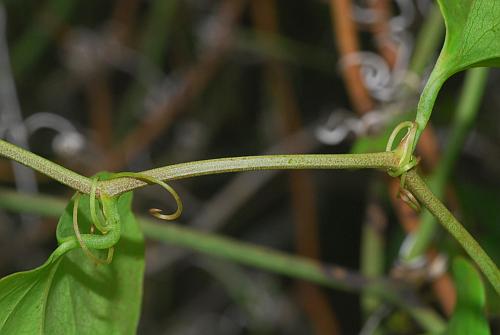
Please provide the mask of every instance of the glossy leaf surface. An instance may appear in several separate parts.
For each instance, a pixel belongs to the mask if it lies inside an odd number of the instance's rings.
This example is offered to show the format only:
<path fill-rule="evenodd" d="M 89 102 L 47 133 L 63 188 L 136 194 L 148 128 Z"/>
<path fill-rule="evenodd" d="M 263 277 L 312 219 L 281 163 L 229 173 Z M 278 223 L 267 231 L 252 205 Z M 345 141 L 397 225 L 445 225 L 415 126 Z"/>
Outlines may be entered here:
<path fill-rule="evenodd" d="M 416 119 L 418 126 L 417 137 L 419 137 L 430 117 L 437 95 L 445 81 L 454 74 L 468 68 L 482 66 L 500 66 L 500 0 L 437 0 L 446 24 L 446 35 L 445 42 L 440 55 L 420 98 Z"/>
<path fill-rule="evenodd" d="M 86 256 L 79 248 L 58 256 L 57 250 L 45 264 L 33 270 L 14 274 L 0 280 L 0 334 L 135 334 L 139 318 L 142 295 L 142 286 L 144 267 L 144 252 L 143 235 L 130 209 L 132 194 L 128 193 L 121 196 L 116 200 L 121 220 L 122 232 L 121 238 L 115 246 L 114 258 L 110 265 L 97 265 Z M 87 232 L 90 226 L 88 205 L 90 197 L 82 196 L 79 207 L 79 224 L 82 232 Z M 72 219 L 73 201 L 71 201 L 60 219 L 58 227 L 58 235 L 72 232 Z"/>
<path fill-rule="evenodd" d="M 448 76 L 454 73 L 473 66 L 500 66 L 500 0 L 438 0 L 446 25 L 446 36 L 445 43 L 440 58 L 440 66 L 446 69 Z"/>

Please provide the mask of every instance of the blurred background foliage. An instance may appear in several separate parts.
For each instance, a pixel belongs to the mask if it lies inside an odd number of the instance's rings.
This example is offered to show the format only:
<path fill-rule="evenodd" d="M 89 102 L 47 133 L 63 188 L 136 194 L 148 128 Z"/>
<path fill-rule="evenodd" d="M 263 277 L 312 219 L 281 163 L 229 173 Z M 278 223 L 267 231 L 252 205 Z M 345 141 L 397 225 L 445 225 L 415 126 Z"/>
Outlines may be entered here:
<path fill-rule="evenodd" d="M 100 171 L 141 170 L 186 161 L 229 156 L 275 153 L 337 153 L 384 150 L 389 130 L 401 119 L 412 119 L 419 92 L 438 54 L 444 32 L 434 3 L 429 0 L 161 0 L 80 1 L 72 0 L 17 1 L 3 0 L 0 10 L 0 136 L 87 176 Z M 185 212 L 178 223 L 318 259 L 372 275 L 397 277 L 413 284 L 421 300 L 445 317 L 451 314 L 455 297 L 446 261 L 463 252 L 447 234 L 439 232 L 428 262 L 415 271 L 398 265 L 398 253 L 405 236 L 418 225 L 418 217 L 395 197 L 395 186 L 383 173 L 362 171 L 278 172 L 273 171 L 196 178 L 172 183 L 184 200 Z M 140 334 L 365 334 L 380 333 L 416 334 L 421 330 L 406 313 L 361 295 L 322 288 L 152 242 L 147 245 L 147 269 Z M 500 114 L 500 72 L 491 69 L 479 112 L 449 181 L 446 203 L 496 262 L 499 258 Z M 41 264 L 55 244 L 54 233 L 56 220 L 31 215 L 0 212 L 0 273 L 4 275 Z M 441 151 L 446 151 L 448 135 L 464 77 L 460 73 L 447 82 L 439 97 L 432 120 L 432 130 L 419 150 L 423 172 L 431 173 Z M 14 163 L 0 161 L 2 186 L 22 192 L 50 194 L 69 199 L 69 190 Z M 160 188 L 150 187 L 137 192 L 134 205 L 138 214 L 153 206 L 166 206 Z M 490 291 L 487 296 L 487 315 L 494 332 L 499 329 L 499 298 Z M 436 258 L 444 264 L 429 275 Z"/>

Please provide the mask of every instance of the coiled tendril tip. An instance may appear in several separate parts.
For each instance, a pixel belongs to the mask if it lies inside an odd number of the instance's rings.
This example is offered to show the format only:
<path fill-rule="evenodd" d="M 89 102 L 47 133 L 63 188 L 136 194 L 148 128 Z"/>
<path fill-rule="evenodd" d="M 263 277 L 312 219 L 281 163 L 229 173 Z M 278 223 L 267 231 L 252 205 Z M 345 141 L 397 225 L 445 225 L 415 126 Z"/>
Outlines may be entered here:
<path fill-rule="evenodd" d="M 149 209 L 149 213 L 153 216 L 159 219 L 169 221 L 177 219 L 182 213 L 183 208 L 183 204 L 181 199 L 177 192 L 169 185 L 161 180 L 151 176 L 140 173 L 128 172 L 123 172 L 114 174 L 112 178 L 119 178 L 124 177 L 136 179 L 141 180 L 147 183 L 151 183 L 156 184 L 160 186 L 166 190 L 174 199 L 176 203 L 177 207 L 176 211 L 170 214 L 163 214 L 161 209 L 155 208 Z"/>
<path fill-rule="evenodd" d="M 164 220 L 175 220 L 181 215 L 183 208 L 182 202 L 178 194 L 171 186 L 156 178 L 144 174 L 128 172 L 113 174 L 112 178 L 118 178 L 125 177 L 137 179 L 150 183 L 158 184 L 170 193 L 176 202 L 177 208 L 175 212 L 171 214 L 163 214 L 161 209 L 156 208 L 152 208 L 148 211 L 155 217 Z M 94 234 L 96 228 L 99 232 L 105 235 L 113 229 L 107 221 L 105 211 L 99 205 L 101 198 L 97 199 L 97 189 L 98 177 L 93 177 L 92 182 L 91 191 L 89 195 L 91 223 L 90 234 Z M 107 264 L 111 263 L 114 253 L 114 247 L 108 248 L 108 254 L 106 259 L 102 259 L 93 254 L 83 239 L 78 223 L 78 212 L 79 202 L 81 194 L 78 191 L 74 198 L 73 215 L 73 227 L 76 238 L 83 252 L 97 264 Z M 98 213 L 98 209 L 103 212 Z"/>

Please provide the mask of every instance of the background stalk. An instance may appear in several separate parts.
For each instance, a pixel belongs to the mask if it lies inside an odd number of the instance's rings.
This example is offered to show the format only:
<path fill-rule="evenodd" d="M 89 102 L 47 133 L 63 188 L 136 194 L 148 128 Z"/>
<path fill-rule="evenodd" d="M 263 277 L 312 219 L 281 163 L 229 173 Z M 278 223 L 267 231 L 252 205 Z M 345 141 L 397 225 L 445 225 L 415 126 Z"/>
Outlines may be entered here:
<path fill-rule="evenodd" d="M 200 252 L 272 272 L 309 281 L 318 284 L 350 292 L 367 292 L 394 304 L 407 311 L 422 327 L 428 331 L 436 332 L 444 329 L 444 322 L 435 312 L 420 305 L 413 294 L 398 282 L 379 278 L 368 278 L 339 266 L 327 265 L 304 257 L 289 255 L 285 253 L 267 248 L 208 233 L 202 233 L 190 228 L 180 226 L 170 223 L 154 223 L 151 219 L 139 218 L 138 220 L 145 234 L 148 238 L 183 247 Z M 36 196 L 26 195 L 2 189 L 0 193 L 0 208 L 20 212 L 56 217 L 60 216 L 66 205 L 64 201 L 53 197 L 40 195 Z"/>

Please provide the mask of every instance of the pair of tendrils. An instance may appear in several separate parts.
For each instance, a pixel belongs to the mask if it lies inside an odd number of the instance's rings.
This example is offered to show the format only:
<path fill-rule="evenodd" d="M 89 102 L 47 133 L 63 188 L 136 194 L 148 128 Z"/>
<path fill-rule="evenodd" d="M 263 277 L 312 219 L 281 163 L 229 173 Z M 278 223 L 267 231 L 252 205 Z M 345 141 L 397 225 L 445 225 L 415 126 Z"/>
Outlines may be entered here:
<path fill-rule="evenodd" d="M 181 215 L 183 208 L 182 201 L 177 192 L 168 184 L 154 177 L 139 173 L 127 172 L 121 172 L 113 175 L 110 179 L 123 178 L 132 178 L 144 181 L 148 183 L 159 185 L 172 195 L 176 203 L 177 207 L 176 211 L 171 214 L 163 214 L 161 209 L 155 208 L 149 209 L 150 214 L 155 217 L 162 220 L 175 220 Z M 96 200 L 98 177 L 93 177 L 92 182 L 91 191 L 89 195 L 89 206 L 92 224 L 91 225 L 91 234 L 93 234 L 96 228 L 105 236 L 110 230 L 115 228 L 110 225 L 106 216 L 106 212 L 100 208 Z M 109 248 L 106 260 L 95 255 L 88 247 L 82 237 L 78 224 L 78 210 L 81 193 L 77 192 L 74 200 L 73 213 L 73 226 L 75 235 L 82 250 L 88 257 L 98 264 L 110 264 L 114 254 L 114 247 Z M 98 214 L 98 208 L 101 209 L 101 215 Z"/>
<path fill-rule="evenodd" d="M 413 156 L 412 152 L 413 146 L 416 136 L 417 124 L 414 122 L 406 121 L 401 123 L 394 129 L 389 138 L 386 148 L 386 152 L 394 151 L 400 158 L 397 168 L 392 168 L 387 171 L 389 175 L 396 177 L 400 177 L 400 185 L 398 193 L 398 197 L 416 211 L 420 211 L 421 207 L 418 201 L 415 197 L 405 186 L 406 173 L 415 166 L 417 165 L 420 159 Z M 397 147 L 393 150 L 393 144 L 398 134 L 404 129 L 408 130 Z"/>

